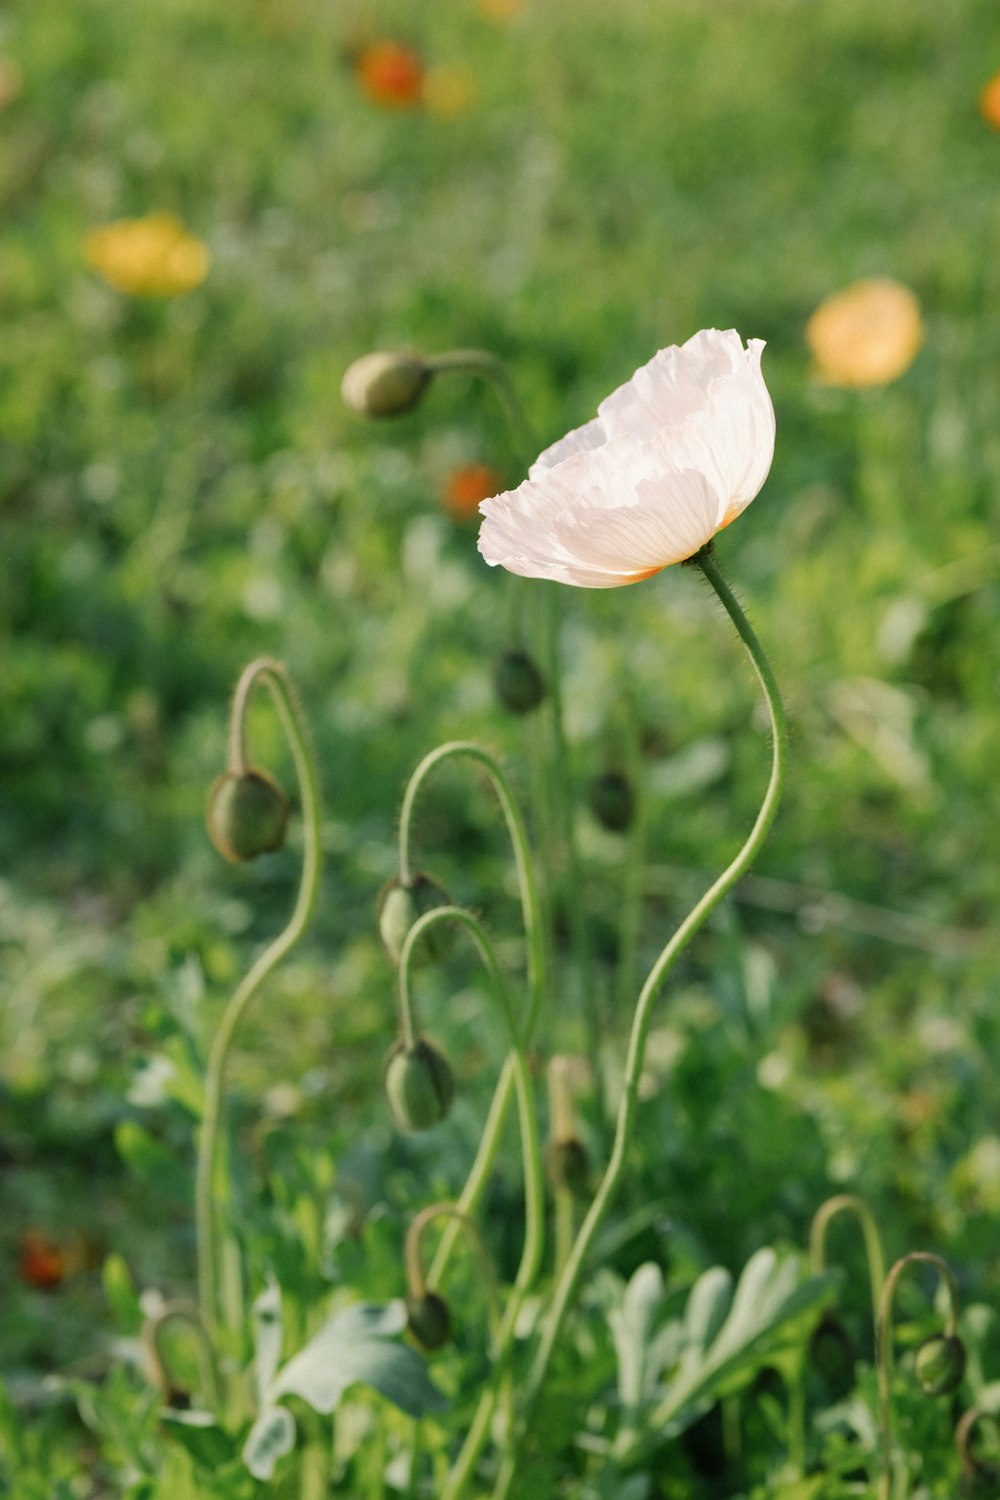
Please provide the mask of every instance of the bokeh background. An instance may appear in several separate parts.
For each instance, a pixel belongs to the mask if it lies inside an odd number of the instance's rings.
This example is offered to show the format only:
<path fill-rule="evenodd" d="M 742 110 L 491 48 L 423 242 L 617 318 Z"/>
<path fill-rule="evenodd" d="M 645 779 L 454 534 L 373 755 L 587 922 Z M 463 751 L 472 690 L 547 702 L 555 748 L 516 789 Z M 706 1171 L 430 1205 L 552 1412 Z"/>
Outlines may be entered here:
<path fill-rule="evenodd" d="M 380 1099 L 381 1062 L 394 1033 L 393 972 L 377 941 L 374 901 L 394 867 L 395 820 L 406 775 L 442 738 L 481 737 L 524 773 L 527 724 L 499 710 L 490 680 L 506 638 L 502 583 L 477 556 L 474 499 L 521 477 L 499 406 L 480 384 L 439 381 L 414 415 L 368 424 L 340 402 L 343 370 L 371 347 L 484 347 L 508 361 L 541 446 L 577 424 L 657 349 L 711 325 L 762 338 L 779 433 L 772 477 L 718 552 L 771 652 L 793 722 L 793 772 L 779 820 L 758 865 L 687 959 L 659 1013 L 631 1205 L 654 1204 L 694 1264 L 740 1264 L 762 1242 L 800 1239 L 830 1191 L 861 1191 L 876 1207 L 891 1254 L 928 1246 L 950 1256 L 968 1290 L 989 1301 L 1000 1281 L 1000 1029 L 996 956 L 1000 639 L 1000 110 L 985 89 L 1000 66 L 1000 10 L 988 0 L 457 0 L 364 6 L 341 0 L 9 0 L 0 13 L 0 1191 L 4 1369 L 27 1400 L 48 1371 L 100 1363 L 106 1319 L 99 1264 L 113 1249 L 144 1284 L 191 1287 L 190 1185 L 197 1062 L 223 997 L 291 903 L 296 847 L 246 868 L 225 867 L 205 839 L 203 798 L 224 760 L 226 700 L 241 667 L 260 652 L 283 658 L 298 681 L 324 769 L 329 868 L 315 932 L 254 1012 L 233 1075 L 249 1164 L 275 1134 L 340 1150 L 365 1190 L 394 1204 L 414 1163 L 447 1188 L 446 1156 L 394 1141 Z M 618 760 L 625 708 L 641 718 L 650 851 L 640 957 L 648 959 L 751 822 L 766 777 L 767 747 L 751 677 L 712 600 L 683 569 L 631 590 L 563 595 L 565 699 L 598 979 L 606 1004 L 609 1077 L 627 1028 L 611 962 L 624 847 L 586 812 L 587 780 Z M 419 829 L 423 862 L 502 929 L 515 914 L 501 829 L 485 792 L 456 775 L 428 797 Z M 875 381 L 827 372 L 806 331 L 824 300 L 868 277 L 897 281 L 917 298 L 919 338 L 885 314 L 885 346 L 914 345 Z M 454 1139 L 473 1137 L 500 1055 L 469 962 L 426 977 L 429 1013 L 468 1084 Z M 290 776 L 275 724 L 264 710 L 252 729 L 261 760 Z M 545 1043 L 574 1046 L 574 1006 L 557 993 Z M 602 1127 L 582 1105 L 595 1151 Z"/>

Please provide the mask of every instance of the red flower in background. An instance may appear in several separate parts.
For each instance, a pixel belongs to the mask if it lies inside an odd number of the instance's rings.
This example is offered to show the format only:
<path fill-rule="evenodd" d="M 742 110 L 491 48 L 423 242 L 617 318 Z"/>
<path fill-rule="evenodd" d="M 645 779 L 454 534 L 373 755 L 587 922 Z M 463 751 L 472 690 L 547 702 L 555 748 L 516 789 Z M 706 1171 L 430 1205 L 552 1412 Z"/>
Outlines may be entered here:
<path fill-rule="evenodd" d="M 480 502 L 498 493 L 502 488 L 503 480 L 497 471 L 484 464 L 470 464 L 455 469 L 450 475 L 442 498 L 444 507 L 456 521 L 465 521 L 477 517 Z"/>
<path fill-rule="evenodd" d="M 65 1257 L 59 1246 L 42 1231 L 29 1228 L 21 1237 L 18 1260 L 18 1275 L 25 1284 L 40 1290 L 52 1290 L 60 1285 L 66 1273 Z"/>
<path fill-rule="evenodd" d="M 355 64 L 356 77 L 362 90 L 371 102 L 386 108 L 407 109 L 418 107 L 423 101 L 424 68 L 420 55 L 413 49 L 399 41 L 386 40 L 368 45 L 358 54 Z"/>

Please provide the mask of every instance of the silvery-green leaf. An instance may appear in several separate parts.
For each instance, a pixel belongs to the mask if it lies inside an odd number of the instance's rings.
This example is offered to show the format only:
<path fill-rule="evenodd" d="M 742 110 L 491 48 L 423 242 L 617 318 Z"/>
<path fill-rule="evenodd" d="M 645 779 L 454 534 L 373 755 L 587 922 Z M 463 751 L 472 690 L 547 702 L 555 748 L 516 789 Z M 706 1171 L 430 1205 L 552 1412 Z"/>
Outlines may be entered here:
<path fill-rule="evenodd" d="M 263 1411 L 252 1427 L 243 1449 L 243 1458 L 250 1472 L 255 1478 L 267 1481 L 271 1479 L 278 1460 L 293 1449 L 295 1438 L 295 1425 L 290 1413 L 282 1406 L 274 1406 Z"/>
<path fill-rule="evenodd" d="M 348 1387 L 361 1381 L 415 1418 L 443 1407 L 445 1400 L 429 1379 L 422 1359 L 414 1350 L 390 1337 L 404 1328 L 407 1316 L 402 1301 L 386 1305 L 358 1304 L 335 1313 L 309 1343 L 285 1365 L 270 1388 L 272 1401 L 285 1394 L 297 1394 L 317 1411 L 331 1413 Z"/>
<path fill-rule="evenodd" d="M 263 1409 L 268 1403 L 270 1389 L 280 1362 L 283 1331 L 280 1287 L 273 1275 L 253 1304 L 253 1318 L 255 1347 L 254 1362 L 254 1373 L 259 1408 Z"/>

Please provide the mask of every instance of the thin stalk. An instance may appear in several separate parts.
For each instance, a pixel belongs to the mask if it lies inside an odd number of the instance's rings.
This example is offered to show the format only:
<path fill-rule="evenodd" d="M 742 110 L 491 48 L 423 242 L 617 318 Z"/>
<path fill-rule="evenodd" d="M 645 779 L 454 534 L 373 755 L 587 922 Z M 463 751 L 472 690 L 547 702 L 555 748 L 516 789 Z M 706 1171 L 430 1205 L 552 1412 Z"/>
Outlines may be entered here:
<path fill-rule="evenodd" d="M 316 764 L 300 706 L 284 665 L 267 658 L 252 663 L 241 676 L 233 709 L 242 721 L 251 688 L 257 681 L 269 688 L 293 757 L 301 801 L 304 837 L 303 866 L 297 898 L 287 925 L 258 958 L 234 992 L 225 1009 L 211 1047 L 206 1074 L 204 1110 L 198 1148 L 195 1205 L 200 1313 L 208 1330 L 216 1330 L 218 1313 L 218 1255 L 215 1238 L 215 1168 L 227 1061 L 234 1034 L 249 1005 L 264 982 L 304 934 L 315 908 L 321 873 L 321 802 Z M 230 743 L 243 744 L 237 732 L 231 731 Z"/>
<path fill-rule="evenodd" d="M 564 1320 L 577 1289 L 586 1257 L 622 1179 L 638 1104 L 639 1089 L 654 1002 L 666 975 L 688 943 L 755 858 L 773 821 L 783 788 L 787 755 L 787 729 L 782 701 L 770 664 L 742 609 L 709 553 L 705 550 L 694 559 L 720 599 L 750 657 L 769 709 L 773 737 L 770 779 L 758 816 L 743 847 L 679 926 L 655 962 L 642 989 L 634 1013 L 628 1049 L 623 1090 L 619 1106 L 611 1155 L 599 1188 L 579 1230 L 570 1259 L 558 1283 L 527 1380 L 522 1411 L 525 1424 L 533 1417 Z M 495 1500 L 508 1496 L 516 1471 L 516 1459 L 505 1464 L 494 1492 Z"/>

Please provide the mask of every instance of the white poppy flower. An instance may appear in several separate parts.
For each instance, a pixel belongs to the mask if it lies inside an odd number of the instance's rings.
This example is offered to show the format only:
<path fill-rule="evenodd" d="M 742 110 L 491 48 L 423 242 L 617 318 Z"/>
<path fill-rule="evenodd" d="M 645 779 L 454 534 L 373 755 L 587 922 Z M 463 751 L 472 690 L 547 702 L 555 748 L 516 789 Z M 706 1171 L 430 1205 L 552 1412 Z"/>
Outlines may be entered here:
<path fill-rule="evenodd" d="M 762 487 L 774 456 L 775 415 L 760 369 L 762 340 L 750 340 L 746 349 L 737 331 L 701 330 L 682 346 L 663 349 L 599 406 L 597 417 L 542 452 L 519 487 L 482 502 L 479 549 L 488 565 L 502 565 L 513 573 L 599 589 L 636 582 L 690 557 L 747 507 Z"/>

